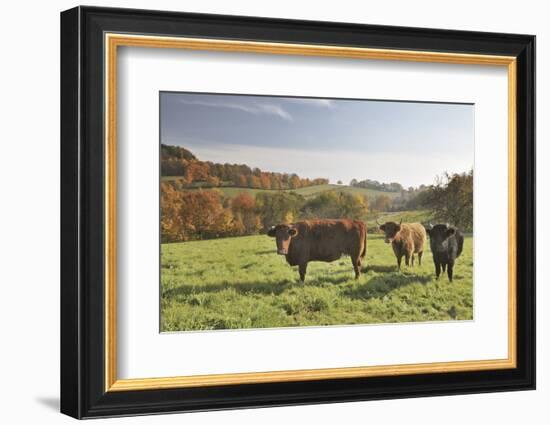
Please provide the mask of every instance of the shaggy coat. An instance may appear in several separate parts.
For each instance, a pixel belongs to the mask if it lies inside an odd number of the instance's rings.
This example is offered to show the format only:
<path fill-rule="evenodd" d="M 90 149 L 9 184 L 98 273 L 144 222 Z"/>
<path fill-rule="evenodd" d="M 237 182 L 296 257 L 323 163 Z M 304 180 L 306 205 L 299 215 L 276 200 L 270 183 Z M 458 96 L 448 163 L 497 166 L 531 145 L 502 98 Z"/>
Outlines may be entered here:
<path fill-rule="evenodd" d="M 405 257 L 405 264 L 408 266 L 414 266 L 414 254 L 418 254 L 418 262 L 420 266 L 426 239 L 426 232 L 424 227 L 419 223 L 403 223 L 387 222 L 379 227 L 385 234 L 385 243 L 391 243 L 397 262 L 398 270 L 400 270 L 402 257 Z"/>
<path fill-rule="evenodd" d="M 464 237 L 459 230 L 446 224 L 437 224 L 434 226 L 429 225 L 426 229 L 430 238 L 430 245 L 435 267 L 436 277 L 438 280 L 442 269 L 444 273 L 447 268 L 448 281 L 453 282 L 453 271 L 456 259 L 459 257 L 463 249 Z"/>
<path fill-rule="evenodd" d="M 301 221 L 291 224 L 279 224 L 270 228 L 267 235 L 276 238 L 277 250 L 278 255 L 285 255 L 287 263 L 292 266 L 299 266 L 300 281 L 304 282 L 308 262 L 313 261 L 331 262 L 337 260 L 343 255 L 350 255 L 356 278 L 360 276 L 361 263 L 366 254 L 367 244 L 367 233 L 365 224 L 361 221 L 346 219 L 321 219 Z"/>

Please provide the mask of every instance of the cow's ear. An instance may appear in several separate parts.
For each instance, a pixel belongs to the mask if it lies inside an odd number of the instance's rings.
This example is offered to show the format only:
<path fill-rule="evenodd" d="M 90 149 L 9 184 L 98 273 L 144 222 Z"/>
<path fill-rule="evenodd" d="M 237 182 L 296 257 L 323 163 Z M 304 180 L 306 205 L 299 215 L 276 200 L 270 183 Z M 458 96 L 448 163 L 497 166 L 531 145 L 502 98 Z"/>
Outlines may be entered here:
<path fill-rule="evenodd" d="M 270 237 L 275 237 L 276 233 L 275 228 L 275 226 L 273 226 L 268 230 L 267 235 Z"/>
<path fill-rule="evenodd" d="M 386 224 L 382 225 L 378 228 L 380 228 L 380 230 L 385 231 L 385 225 Z"/>
<path fill-rule="evenodd" d="M 447 237 L 452 235 L 454 234 L 456 229 L 454 228 L 448 228 L 445 233 Z"/>
<path fill-rule="evenodd" d="M 288 234 L 292 237 L 296 236 L 298 234 L 298 230 L 295 228 L 291 228 L 288 230 Z"/>

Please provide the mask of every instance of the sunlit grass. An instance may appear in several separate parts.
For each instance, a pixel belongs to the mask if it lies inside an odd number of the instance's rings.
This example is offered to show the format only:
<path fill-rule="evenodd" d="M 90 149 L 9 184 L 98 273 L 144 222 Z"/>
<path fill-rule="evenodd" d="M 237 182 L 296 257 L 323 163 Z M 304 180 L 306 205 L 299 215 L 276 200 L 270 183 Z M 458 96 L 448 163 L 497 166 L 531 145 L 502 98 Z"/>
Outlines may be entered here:
<path fill-rule="evenodd" d="M 423 264 L 397 272 L 395 259 L 391 247 L 383 242 L 380 235 L 369 235 L 367 255 L 361 278 L 355 281 L 350 259 L 346 256 L 332 263 L 309 262 L 305 284 L 300 283 L 297 269 L 288 266 L 283 256 L 276 255 L 274 240 L 264 235 L 169 244 L 162 245 L 161 300 L 161 331 L 171 331 L 278 327 L 457 320 L 472 319 L 473 291 L 472 278 L 473 272 L 472 237 L 466 237 L 464 250 L 455 267 L 454 281 L 449 283 L 445 274 L 439 281 L 435 280 L 432 258 L 427 245 Z"/>

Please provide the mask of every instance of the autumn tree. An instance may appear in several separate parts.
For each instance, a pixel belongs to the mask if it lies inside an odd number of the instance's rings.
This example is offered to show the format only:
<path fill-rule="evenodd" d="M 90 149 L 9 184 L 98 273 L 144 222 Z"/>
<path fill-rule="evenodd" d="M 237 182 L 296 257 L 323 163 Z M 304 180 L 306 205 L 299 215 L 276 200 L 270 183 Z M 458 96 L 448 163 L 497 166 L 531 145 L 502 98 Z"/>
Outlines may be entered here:
<path fill-rule="evenodd" d="M 257 209 L 263 228 L 266 229 L 273 225 L 281 223 L 289 223 L 295 221 L 300 215 L 301 209 L 305 202 L 303 197 L 295 193 L 283 192 L 261 192 L 256 195 L 256 203 Z"/>
<path fill-rule="evenodd" d="M 289 188 L 292 189 L 296 189 L 300 187 L 300 179 L 296 174 L 292 174 L 290 177 L 289 182 Z"/>
<path fill-rule="evenodd" d="M 209 174 L 206 178 L 207 185 L 211 187 L 216 187 L 220 185 L 220 180 L 218 177 L 210 175 Z"/>
<path fill-rule="evenodd" d="M 261 225 L 260 219 L 256 213 L 256 203 L 254 198 L 246 192 L 240 192 L 231 202 L 231 209 L 233 214 L 235 230 L 237 234 L 256 234 Z"/>
<path fill-rule="evenodd" d="M 270 177 L 268 173 L 261 173 L 260 178 L 261 188 L 264 189 L 271 189 L 271 181 Z"/>
<path fill-rule="evenodd" d="M 231 217 L 228 216 L 222 205 L 219 193 L 212 190 L 190 190 L 181 192 L 181 206 L 179 212 L 183 232 L 185 239 L 189 239 L 193 238 L 200 239 L 205 239 L 222 236 L 230 231 Z"/>
<path fill-rule="evenodd" d="M 181 206 L 181 199 L 180 192 L 176 191 L 171 184 L 162 182 L 160 187 L 161 195 L 161 242 L 164 243 L 184 240 L 181 218 L 179 213 Z"/>
<path fill-rule="evenodd" d="M 245 175 L 241 174 L 239 174 L 236 179 L 236 185 L 239 187 L 247 187 L 248 185 L 247 179 Z"/>
<path fill-rule="evenodd" d="M 281 189 L 281 185 L 280 178 L 279 174 L 275 173 L 271 173 L 270 178 L 270 188 L 275 190 L 279 190 Z"/>
<path fill-rule="evenodd" d="M 248 187 L 253 188 L 260 189 L 261 187 L 261 182 L 259 177 L 253 174 L 250 174 L 247 179 Z"/>
<path fill-rule="evenodd" d="M 473 227 L 473 170 L 467 173 L 458 173 L 452 174 L 446 173 L 438 179 L 437 183 L 428 188 L 424 197 L 424 205 L 432 209 L 434 214 L 434 220 L 441 222 L 446 222 L 459 227 L 463 230 L 471 231 Z"/>
<path fill-rule="evenodd" d="M 359 219 L 364 217 L 368 211 L 368 199 L 361 195 L 350 194 L 346 192 L 326 191 L 312 199 L 308 200 L 304 207 L 303 212 L 306 217 L 317 218 L 344 218 Z"/>
<path fill-rule="evenodd" d="M 390 209 L 392 202 L 392 200 L 390 196 L 382 194 L 382 195 L 377 195 L 372 204 L 371 209 L 380 212 L 384 211 L 388 211 Z"/>
<path fill-rule="evenodd" d="M 197 162 L 190 162 L 186 170 L 185 176 L 188 182 L 202 181 L 206 181 L 209 174 L 209 169 L 207 163 Z"/>

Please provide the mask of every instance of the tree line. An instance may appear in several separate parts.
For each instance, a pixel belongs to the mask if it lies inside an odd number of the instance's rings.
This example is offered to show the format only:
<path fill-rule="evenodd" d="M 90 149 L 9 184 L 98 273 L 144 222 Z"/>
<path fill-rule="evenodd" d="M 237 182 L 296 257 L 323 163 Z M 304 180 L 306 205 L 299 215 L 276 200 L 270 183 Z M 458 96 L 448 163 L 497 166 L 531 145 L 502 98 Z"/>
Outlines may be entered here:
<path fill-rule="evenodd" d="M 365 218 L 368 212 L 368 200 L 365 196 L 342 192 L 328 191 L 309 199 L 292 192 L 259 192 L 254 196 L 246 192 L 242 192 L 233 198 L 226 196 L 219 190 L 213 189 L 177 190 L 172 182 L 161 182 L 161 239 L 163 243 L 257 234 L 264 232 L 273 225 L 280 223 L 290 223 L 301 219 L 324 218 Z"/>
<path fill-rule="evenodd" d="M 328 184 L 329 180 L 325 178 L 302 178 L 295 174 L 280 173 L 263 171 L 258 168 L 252 168 L 243 164 L 216 163 L 200 160 L 188 150 L 182 147 L 161 144 L 161 176 L 178 176 L 177 183 L 181 188 L 194 187 L 201 185 L 205 187 L 214 187 L 227 186 L 271 190 L 285 190 L 317 185 Z"/>
<path fill-rule="evenodd" d="M 374 189 L 383 192 L 398 192 L 398 196 L 382 193 L 369 200 L 365 196 L 338 190 L 329 190 L 310 198 L 286 190 L 315 185 L 328 184 L 328 179 L 323 178 L 313 179 L 301 178 L 295 174 L 267 172 L 241 164 L 222 164 L 200 161 L 188 149 L 162 144 L 161 149 L 161 176 L 178 176 L 175 180 L 161 182 L 161 242 L 174 242 L 256 234 L 264 231 L 274 224 L 312 218 L 343 218 L 366 219 L 367 213 L 376 214 L 380 212 L 426 209 L 430 211 L 435 222 L 450 222 L 465 231 L 471 231 L 473 226 L 473 169 L 469 173 L 443 174 L 434 185 L 404 188 L 398 183 L 383 183 L 373 180 L 351 181 L 350 186 Z M 253 195 L 244 191 L 232 198 L 215 189 L 222 186 L 261 189 L 270 189 Z"/>
<path fill-rule="evenodd" d="M 459 227 L 462 231 L 471 232 L 473 228 L 473 169 L 466 173 L 445 173 L 437 179 L 435 184 L 428 187 L 428 189 L 419 193 L 415 198 L 409 201 L 409 208 L 414 209 L 422 208 L 429 209 L 433 212 L 433 217 L 435 222 L 446 222 Z"/>
<path fill-rule="evenodd" d="M 356 179 L 352 179 L 350 182 L 350 186 L 376 190 L 380 191 L 389 192 L 400 192 L 404 190 L 403 186 L 399 183 L 395 182 L 389 183 L 382 183 L 376 180 L 367 179 L 359 181 Z"/>

